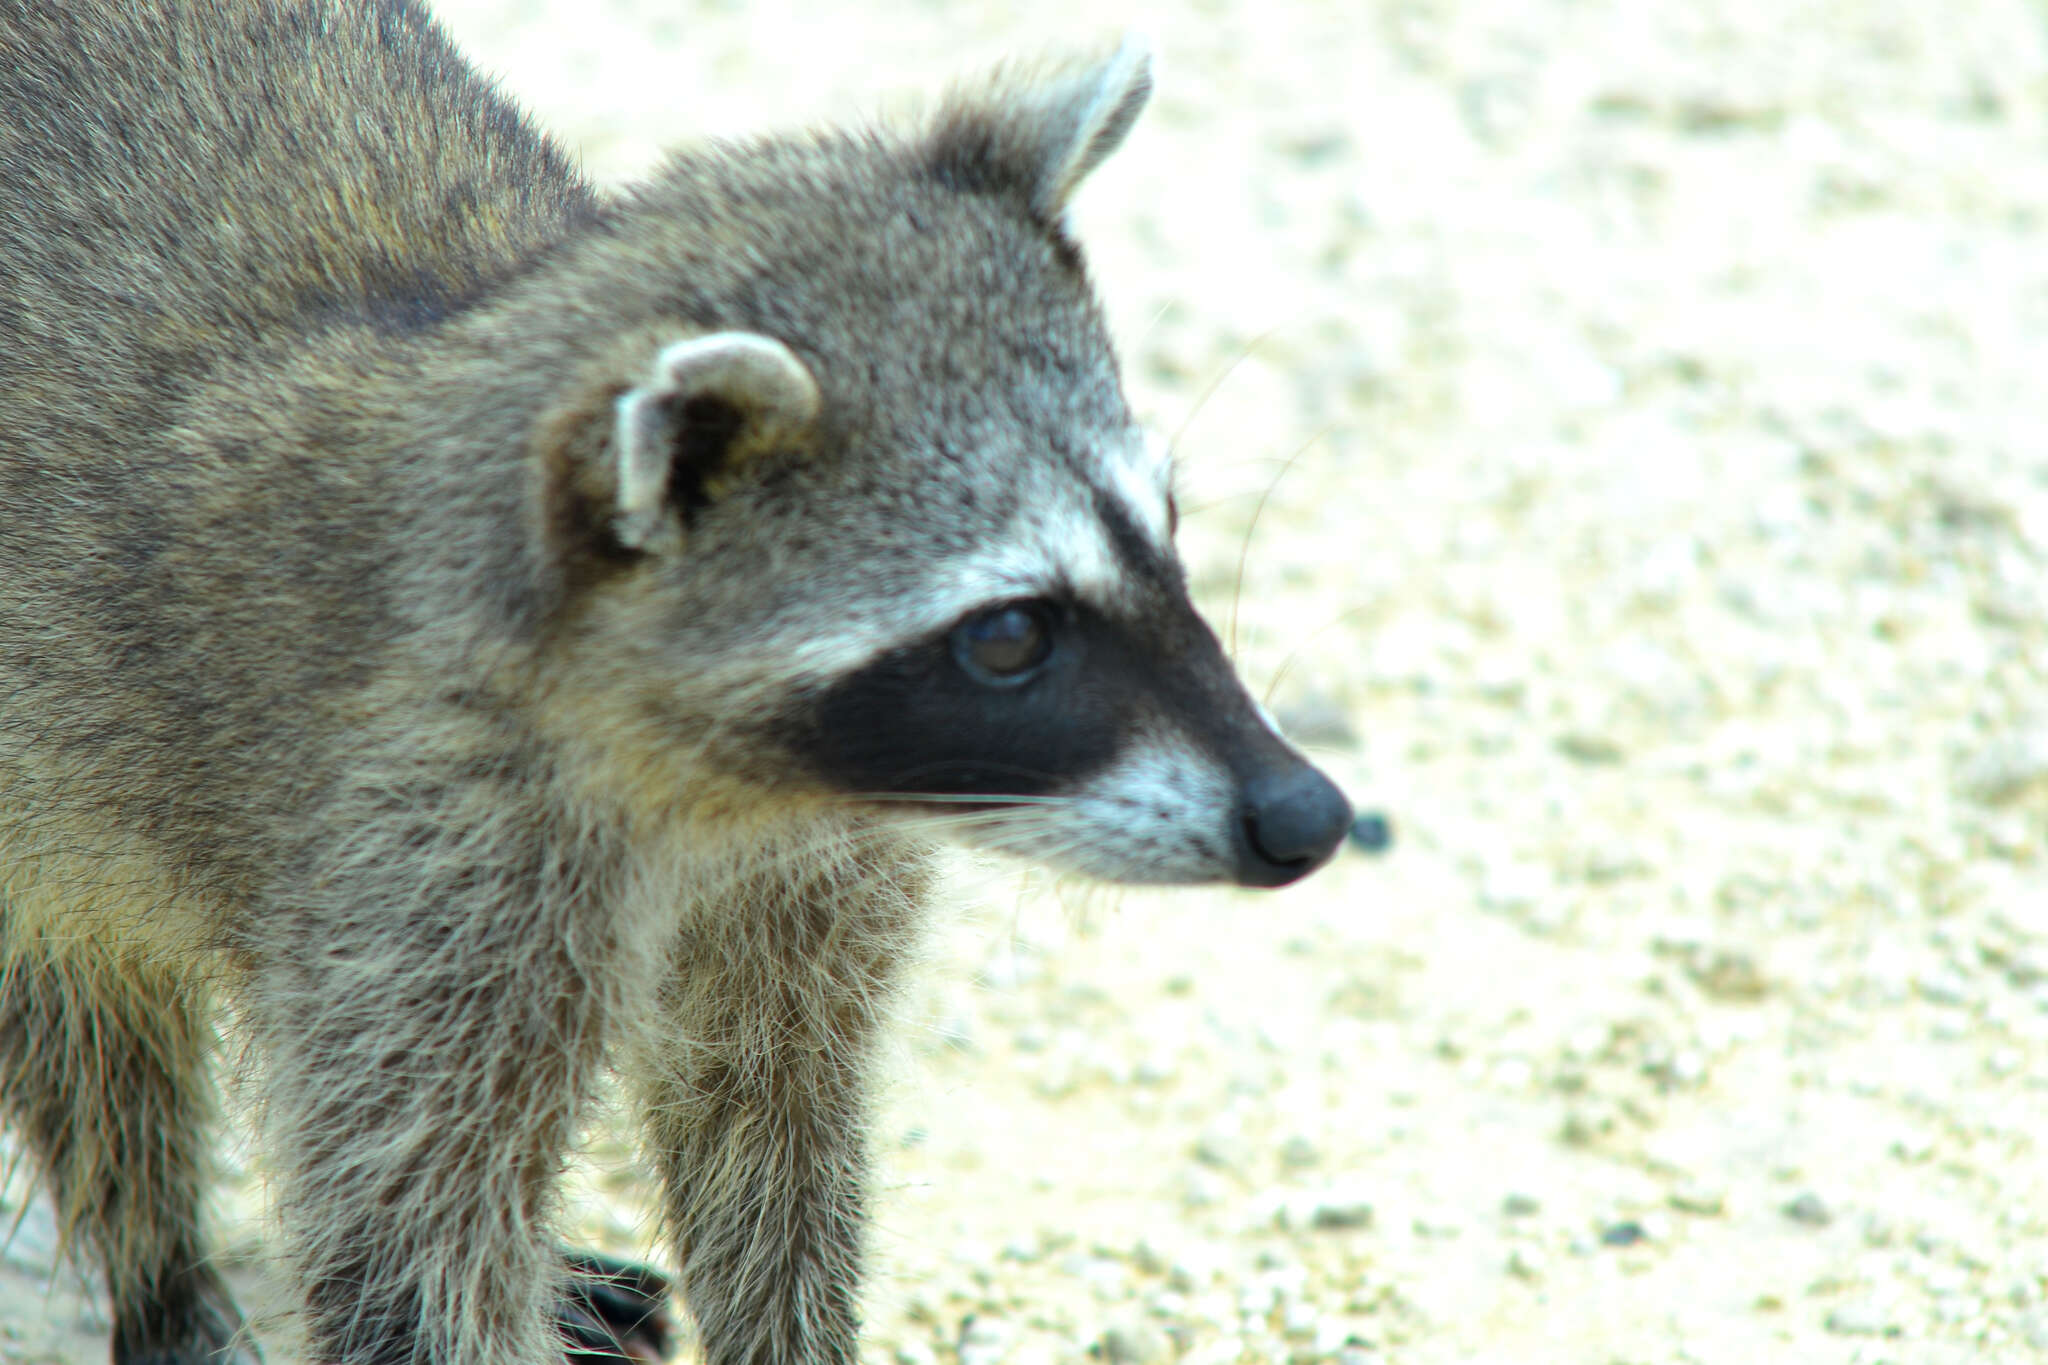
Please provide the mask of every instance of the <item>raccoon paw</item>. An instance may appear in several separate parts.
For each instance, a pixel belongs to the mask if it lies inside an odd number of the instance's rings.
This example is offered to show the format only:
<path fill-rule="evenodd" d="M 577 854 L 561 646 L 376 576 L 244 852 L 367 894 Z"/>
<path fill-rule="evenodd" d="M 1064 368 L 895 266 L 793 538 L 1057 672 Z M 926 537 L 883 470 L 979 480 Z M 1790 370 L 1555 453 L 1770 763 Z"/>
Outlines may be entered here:
<path fill-rule="evenodd" d="M 667 1277 L 652 1269 L 587 1252 L 571 1251 L 563 1255 L 570 1274 L 565 1298 L 557 1310 L 557 1324 L 564 1341 L 565 1365 L 659 1365 L 669 1359 L 678 1331 L 670 1309 L 673 1287 Z"/>
<path fill-rule="evenodd" d="M 263 1365 L 263 1354 L 251 1338 L 230 1291 L 213 1270 L 204 1266 L 172 1273 L 154 1281 L 155 1293 L 115 1307 L 111 1357 L 115 1365 Z"/>

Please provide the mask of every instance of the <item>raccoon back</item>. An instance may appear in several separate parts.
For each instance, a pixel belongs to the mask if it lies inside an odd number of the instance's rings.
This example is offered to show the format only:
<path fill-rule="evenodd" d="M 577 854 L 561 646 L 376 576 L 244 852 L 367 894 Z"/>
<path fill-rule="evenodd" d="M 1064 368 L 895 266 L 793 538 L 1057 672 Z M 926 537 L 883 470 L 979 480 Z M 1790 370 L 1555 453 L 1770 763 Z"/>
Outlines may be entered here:
<path fill-rule="evenodd" d="M 294 783 L 317 783 L 322 749 L 361 717 L 361 692 L 398 623 L 393 546 L 404 538 L 409 490 L 391 472 L 404 446 L 355 438 L 408 393 L 390 342 L 433 328 L 534 259 L 594 202 L 565 155 L 469 69 L 423 11 L 404 0 L 0 0 L 0 850 L 148 840 L 211 865 L 256 856 L 249 844 Z M 266 440 L 279 423 L 296 424 L 304 439 Z"/>
<path fill-rule="evenodd" d="M 111 379 L 148 391 L 124 396 L 159 406 L 166 386 L 275 339 L 278 331 L 316 329 L 337 316 L 416 326 L 454 308 L 552 237 L 591 200 L 566 157 L 466 66 L 428 16 L 405 0 L 215 0 L 211 3 L 9 3 L 0 7 L 0 328 L 11 341 L 0 353 L 0 420 L 10 431 L 49 429 L 37 411 L 86 390 L 85 400 L 105 413 Z"/>

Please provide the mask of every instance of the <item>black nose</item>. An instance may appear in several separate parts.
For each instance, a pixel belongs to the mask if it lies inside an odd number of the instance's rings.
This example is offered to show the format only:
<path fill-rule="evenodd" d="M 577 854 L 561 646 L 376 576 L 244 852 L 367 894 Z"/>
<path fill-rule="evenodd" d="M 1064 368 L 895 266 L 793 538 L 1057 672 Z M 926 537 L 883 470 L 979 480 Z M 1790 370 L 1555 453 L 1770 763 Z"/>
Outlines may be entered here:
<path fill-rule="evenodd" d="M 1345 836 L 1353 818 L 1352 807 L 1340 790 L 1316 768 L 1303 763 L 1260 774 L 1246 782 L 1241 791 L 1237 880 L 1245 886 L 1276 887 L 1295 881 L 1325 863 Z"/>

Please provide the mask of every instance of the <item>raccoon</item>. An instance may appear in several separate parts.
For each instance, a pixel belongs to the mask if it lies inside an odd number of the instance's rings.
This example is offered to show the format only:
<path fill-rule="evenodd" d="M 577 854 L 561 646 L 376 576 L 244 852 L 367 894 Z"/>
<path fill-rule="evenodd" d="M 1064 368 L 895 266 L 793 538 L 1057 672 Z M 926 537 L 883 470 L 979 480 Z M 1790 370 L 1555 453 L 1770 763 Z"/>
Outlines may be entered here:
<path fill-rule="evenodd" d="M 1135 424 L 1065 210 L 1078 185 L 1122 142 L 1152 88 L 1147 48 L 998 70 L 901 125 L 800 133 L 679 151 L 641 186 L 608 196 L 466 63 L 413 0 L 0 0 L 0 1014 L 0 1104 L 52 1192 L 70 1244 L 105 1275 L 117 1363 L 181 1365 L 260 1358 L 205 1245 L 219 1018 L 249 1037 L 285 1255 L 317 1359 L 359 1365 L 520 1365 L 659 1352 L 662 1279 L 559 1249 L 557 1176 L 607 1067 L 636 1105 L 682 1294 L 712 1363 L 854 1360 L 862 1226 L 864 1073 L 949 840 L 1119 882 L 1286 885 L 1325 862 L 1351 820 L 1346 798 L 1274 730 L 1187 598 L 1168 453 Z"/>

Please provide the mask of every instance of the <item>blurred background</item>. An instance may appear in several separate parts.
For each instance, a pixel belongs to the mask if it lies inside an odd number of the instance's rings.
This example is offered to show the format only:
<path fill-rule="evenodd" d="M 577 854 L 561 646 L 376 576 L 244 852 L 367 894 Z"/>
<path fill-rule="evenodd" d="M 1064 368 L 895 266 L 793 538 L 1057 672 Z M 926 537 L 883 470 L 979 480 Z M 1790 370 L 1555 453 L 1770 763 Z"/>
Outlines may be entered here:
<path fill-rule="evenodd" d="M 895 108 L 999 57 L 1148 31 L 1162 54 L 1158 96 L 1129 144 L 1085 186 L 1075 212 L 1142 412 L 1178 442 L 1186 550 L 1199 594 L 1254 686 L 1394 836 L 1285 893 L 1102 893 L 973 865 L 910 994 L 885 1112 L 866 1359 L 900 1365 L 1475 1362 L 2018 1362 L 2048 1357 L 2048 396 L 2048 13 L 2037 3 L 1553 0 L 1040 0 L 1034 4 L 451 2 L 436 7 L 470 52 L 610 183 L 631 178 L 674 141 Z M 72 1360 L 93 1319 L 36 1258 L 32 1226 L 7 1263 L 25 1325 L 0 1327 L 0 1360 Z M 589 1237 L 644 1252 L 642 1196 L 616 1142 L 601 1137 L 577 1209 Z"/>

